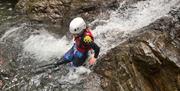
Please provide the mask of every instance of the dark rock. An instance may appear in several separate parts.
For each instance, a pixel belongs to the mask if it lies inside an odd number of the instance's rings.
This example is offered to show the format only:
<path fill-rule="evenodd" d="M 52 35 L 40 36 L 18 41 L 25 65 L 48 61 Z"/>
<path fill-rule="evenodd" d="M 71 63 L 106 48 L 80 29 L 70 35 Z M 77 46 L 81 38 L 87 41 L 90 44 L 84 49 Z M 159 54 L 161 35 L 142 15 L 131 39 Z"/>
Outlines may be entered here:
<path fill-rule="evenodd" d="M 82 16 L 88 20 L 92 21 L 93 20 L 95 19 L 98 14 L 110 8 L 117 8 L 120 2 L 124 0 L 121 0 L 84 0 L 40 0 L 42 1 L 34 0 L 19 0 L 19 1 L 16 6 L 17 11 L 23 13 L 27 14 L 32 20 L 51 22 L 63 24 L 68 22 L 72 18 L 75 16 Z"/>
<path fill-rule="evenodd" d="M 50 31 L 57 34 L 61 35 L 68 30 L 69 24 L 72 19 L 73 18 L 79 16 L 83 17 L 87 22 L 88 23 L 98 18 L 99 19 L 108 19 L 110 14 L 109 10 L 113 10 L 117 9 L 122 1 L 126 1 L 126 5 L 125 6 L 142 0 L 19 0 L 19 1 L 16 5 L 16 11 L 24 15 L 28 15 L 27 16 L 29 19 L 42 24 L 43 23 L 53 27 L 54 28 L 50 28 Z M 91 26 L 90 24 L 90 27 L 94 27 L 96 26 Z"/>
<path fill-rule="evenodd" d="M 101 82 L 102 88 L 106 91 L 179 91 L 180 89 L 180 82 L 179 78 L 180 74 L 180 39 L 180 35 L 179 37 L 180 31 L 180 22 L 177 17 L 167 16 L 169 17 L 164 17 L 149 25 L 141 29 L 138 35 L 131 38 L 127 41 L 121 44 L 109 52 L 103 57 L 98 62 L 95 68 L 94 67 L 95 72 L 99 74 L 102 78 L 101 77 Z"/>
<path fill-rule="evenodd" d="M 4 85 L 2 80 L 0 80 L 0 90 L 3 86 Z"/>

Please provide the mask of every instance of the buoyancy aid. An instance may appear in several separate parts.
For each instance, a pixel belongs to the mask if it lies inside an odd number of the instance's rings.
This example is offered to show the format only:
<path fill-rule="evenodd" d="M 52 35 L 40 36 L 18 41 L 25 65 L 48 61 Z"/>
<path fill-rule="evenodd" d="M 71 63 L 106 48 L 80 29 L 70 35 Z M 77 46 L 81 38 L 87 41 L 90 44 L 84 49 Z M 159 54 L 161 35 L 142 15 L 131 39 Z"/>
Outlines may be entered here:
<path fill-rule="evenodd" d="M 83 33 L 83 34 L 80 35 L 76 37 L 75 37 L 74 41 L 75 39 L 75 44 L 78 51 L 82 52 L 86 52 L 92 49 L 89 45 L 89 43 L 93 42 L 94 40 L 93 36 L 91 32 L 91 29 L 87 28 L 86 28 Z"/>

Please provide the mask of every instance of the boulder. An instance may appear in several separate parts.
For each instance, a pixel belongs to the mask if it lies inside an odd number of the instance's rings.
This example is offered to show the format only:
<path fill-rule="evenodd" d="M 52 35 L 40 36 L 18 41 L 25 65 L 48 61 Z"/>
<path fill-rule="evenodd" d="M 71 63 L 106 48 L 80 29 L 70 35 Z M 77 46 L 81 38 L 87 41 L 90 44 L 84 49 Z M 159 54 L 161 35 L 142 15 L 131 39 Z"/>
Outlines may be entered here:
<path fill-rule="evenodd" d="M 111 50 L 98 61 L 97 64 L 94 69 L 97 74 L 101 77 L 101 85 L 104 90 L 105 91 L 179 91 L 180 89 L 180 20 L 178 14 L 180 10 L 179 8 L 179 11 L 172 12 L 171 11 L 169 16 L 165 17 L 164 17 L 145 27 L 141 29 L 137 32 L 137 36 L 132 37 L 127 41 L 114 48 Z"/>
<path fill-rule="evenodd" d="M 110 9 L 117 8 L 120 2 L 124 0 L 19 0 L 19 1 L 16 6 L 16 9 L 17 11 L 28 15 L 30 19 L 40 21 L 44 21 L 48 22 L 64 24 L 65 23 L 75 16 L 81 16 L 87 19 L 88 20 L 93 20 L 97 17 L 94 17 L 101 13 L 107 9 Z"/>

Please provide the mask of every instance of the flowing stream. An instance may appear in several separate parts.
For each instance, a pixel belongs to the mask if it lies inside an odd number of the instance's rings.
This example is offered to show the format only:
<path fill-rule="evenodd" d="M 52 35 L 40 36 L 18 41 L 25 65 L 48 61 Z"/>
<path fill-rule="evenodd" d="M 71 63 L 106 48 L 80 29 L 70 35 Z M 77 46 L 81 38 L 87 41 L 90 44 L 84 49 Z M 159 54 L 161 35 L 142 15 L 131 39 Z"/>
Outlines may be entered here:
<path fill-rule="evenodd" d="M 0 42 L 0 49 L 7 49 L 4 55 L 11 63 L 12 61 L 13 68 L 9 68 L 10 70 L 13 69 L 14 73 L 17 73 L 12 77 L 7 79 L 6 85 L 2 88 L 5 90 L 9 90 L 28 91 L 35 90 L 40 91 L 38 90 L 49 91 L 59 90 L 67 91 L 71 90 L 76 91 L 84 91 L 93 90 L 98 91 L 102 90 L 100 86 L 100 78 L 89 69 L 84 67 L 74 68 L 69 67 L 69 65 L 62 66 L 55 73 L 46 72 L 39 74 L 30 74 L 38 65 L 41 65 L 54 62 L 53 58 L 61 58 L 66 51 L 73 45 L 73 41 L 68 40 L 65 36 L 59 36 L 56 34 L 49 31 L 44 27 L 48 25 L 39 24 L 35 26 L 29 22 L 23 22 L 25 23 L 20 23 L 7 26 L 4 26 L 6 23 L 0 26 Z M 126 1 L 120 3 L 120 7 L 116 10 L 111 12 L 110 18 L 106 20 L 98 19 L 94 20 L 90 25 L 92 26 L 95 24 L 97 24 L 93 30 L 93 33 L 95 37 L 95 41 L 101 48 L 100 56 L 104 54 L 109 50 L 114 47 L 127 40 L 128 38 L 133 36 L 133 32 L 138 31 L 138 29 L 142 28 L 150 24 L 156 20 L 162 17 L 167 15 L 171 10 L 176 8 L 180 6 L 180 0 L 146 0 L 144 1 L 140 1 L 134 4 L 130 5 L 127 4 Z M 2 4 L 0 1 L 0 9 Z M 11 10 L 10 8 L 6 10 Z"/>

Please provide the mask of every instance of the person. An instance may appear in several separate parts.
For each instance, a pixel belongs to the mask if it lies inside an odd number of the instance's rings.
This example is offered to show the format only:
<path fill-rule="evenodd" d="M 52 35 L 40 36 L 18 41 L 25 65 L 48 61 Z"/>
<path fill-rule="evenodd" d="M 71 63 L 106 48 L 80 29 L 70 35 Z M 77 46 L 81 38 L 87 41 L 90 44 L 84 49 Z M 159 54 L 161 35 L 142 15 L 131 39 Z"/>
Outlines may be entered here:
<path fill-rule="evenodd" d="M 69 28 L 70 33 L 73 34 L 74 40 L 75 42 L 71 49 L 66 53 L 65 54 L 62 59 L 62 60 L 57 62 L 56 65 L 66 64 L 67 63 L 72 62 L 73 66 L 77 67 L 83 65 L 86 60 L 88 57 L 88 51 L 93 50 L 94 50 L 94 55 L 89 61 L 90 65 L 94 64 L 95 63 L 100 51 L 100 47 L 94 42 L 94 38 L 91 32 L 91 29 L 88 27 L 87 26 L 85 22 L 82 17 L 78 17 L 74 18 L 70 23 Z"/>

